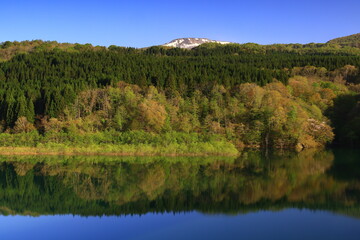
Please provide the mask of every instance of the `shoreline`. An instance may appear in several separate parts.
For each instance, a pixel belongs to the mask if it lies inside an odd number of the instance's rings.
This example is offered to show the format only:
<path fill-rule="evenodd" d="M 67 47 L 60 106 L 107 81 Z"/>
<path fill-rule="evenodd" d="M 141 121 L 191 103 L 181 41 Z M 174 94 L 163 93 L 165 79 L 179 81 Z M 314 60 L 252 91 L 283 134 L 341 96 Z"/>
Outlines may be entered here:
<path fill-rule="evenodd" d="M 154 156 L 177 157 L 197 157 L 216 156 L 231 157 L 238 156 L 240 152 L 203 152 L 167 152 L 160 149 L 152 148 L 154 149 L 147 149 L 147 151 L 142 151 L 139 148 L 138 151 L 111 151 L 97 149 L 86 147 L 79 147 L 62 149 L 47 147 L 0 147 L 0 156 L 65 156 L 145 156 Z"/>

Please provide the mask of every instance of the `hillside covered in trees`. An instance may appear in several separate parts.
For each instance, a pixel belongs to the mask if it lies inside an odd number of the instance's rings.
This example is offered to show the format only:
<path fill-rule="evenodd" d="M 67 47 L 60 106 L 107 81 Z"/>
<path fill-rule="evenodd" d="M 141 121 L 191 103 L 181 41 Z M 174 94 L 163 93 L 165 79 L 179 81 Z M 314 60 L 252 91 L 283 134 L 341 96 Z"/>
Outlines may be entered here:
<path fill-rule="evenodd" d="M 173 143 L 173 153 L 197 152 L 193 149 L 202 149 L 210 154 L 221 153 L 222 146 L 234 146 L 226 151 L 233 153 L 235 147 L 249 147 L 302 148 L 320 146 L 339 140 L 355 145 L 359 143 L 360 131 L 358 124 L 358 94 L 360 90 L 360 49 L 335 42 L 323 44 L 290 44 L 260 45 L 251 43 L 222 45 L 213 43 L 205 44 L 191 50 L 156 46 L 144 49 L 127 48 L 114 46 L 106 47 L 38 41 L 7 42 L 0 44 L 0 119 L 1 123 L 0 146 L 18 146 L 35 147 L 52 144 L 66 146 L 78 145 L 85 147 L 96 145 L 128 145 L 145 144 L 152 155 L 158 152 L 149 149 L 159 145 L 166 150 Z"/>
<path fill-rule="evenodd" d="M 328 43 L 333 44 L 337 44 L 341 46 L 345 46 L 354 47 L 360 48 L 360 33 L 356 34 L 354 34 L 349 36 L 337 38 L 329 41 Z"/>

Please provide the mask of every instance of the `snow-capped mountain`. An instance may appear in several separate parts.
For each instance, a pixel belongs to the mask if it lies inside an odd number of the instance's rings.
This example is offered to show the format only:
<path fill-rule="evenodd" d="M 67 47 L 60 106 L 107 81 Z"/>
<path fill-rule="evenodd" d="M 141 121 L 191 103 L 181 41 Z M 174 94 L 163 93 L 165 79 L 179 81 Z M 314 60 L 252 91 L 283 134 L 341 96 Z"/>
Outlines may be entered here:
<path fill-rule="evenodd" d="M 198 46 L 205 43 L 213 43 L 228 44 L 231 42 L 220 41 L 212 40 L 205 38 L 180 38 L 172 41 L 161 46 L 174 47 L 190 49 Z"/>

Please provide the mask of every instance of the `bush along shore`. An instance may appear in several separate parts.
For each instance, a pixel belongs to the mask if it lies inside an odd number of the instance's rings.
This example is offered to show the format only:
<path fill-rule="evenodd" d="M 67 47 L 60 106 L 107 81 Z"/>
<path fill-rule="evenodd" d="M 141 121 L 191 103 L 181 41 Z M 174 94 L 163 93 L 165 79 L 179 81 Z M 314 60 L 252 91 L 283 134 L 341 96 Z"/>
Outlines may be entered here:
<path fill-rule="evenodd" d="M 218 135 L 210 135 L 206 136 L 197 134 L 170 132 L 172 133 L 158 134 L 149 133 L 142 131 L 135 131 L 122 133 L 120 132 L 108 132 L 88 133 L 80 135 L 74 135 L 67 133 L 54 133 L 43 136 L 36 131 L 26 133 L 8 134 L 0 134 L 0 155 L 104 155 L 127 156 L 213 156 L 217 155 L 222 156 L 236 156 L 239 152 L 233 144 L 222 137 Z"/>

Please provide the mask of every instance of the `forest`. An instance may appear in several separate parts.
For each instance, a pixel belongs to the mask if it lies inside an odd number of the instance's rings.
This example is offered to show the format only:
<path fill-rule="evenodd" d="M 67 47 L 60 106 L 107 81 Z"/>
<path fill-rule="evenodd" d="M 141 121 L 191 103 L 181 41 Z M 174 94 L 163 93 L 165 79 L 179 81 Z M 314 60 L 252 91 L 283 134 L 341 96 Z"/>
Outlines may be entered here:
<path fill-rule="evenodd" d="M 208 154 L 236 154 L 237 150 L 245 147 L 264 148 L 293 148 L 300 149 L 336 144 L 358 146 L 360 139 L 360 111 L 359 107 L 360 77 L 360 48 L 334 42 L 324 44 L 288 44 L 260 45 L 251 43 L 222 45 L 209 43 L 190 50 L 157 46 L 141 49 L 112 46 L 108 47 L 93 46 L 89 44 L 68 44 L 36 40 L 21 42 L 5 42 L 0 45 L 0 147 L 58 148 L 65 149 L 78 145 L 85 152 L 98 147 L 99 151 L 158 154 L 168 148 L 168 154 L 198 154 L 202 152 Z"/>

